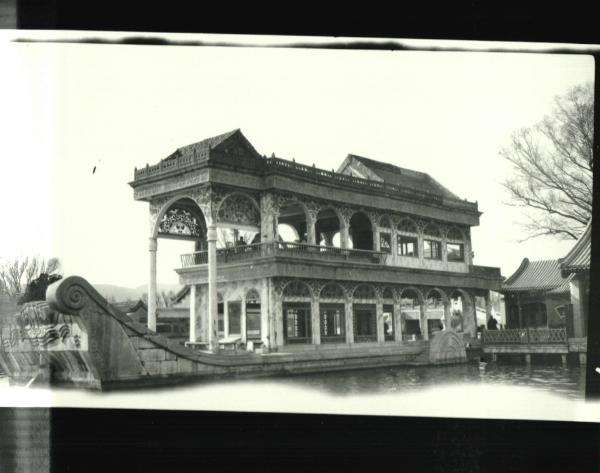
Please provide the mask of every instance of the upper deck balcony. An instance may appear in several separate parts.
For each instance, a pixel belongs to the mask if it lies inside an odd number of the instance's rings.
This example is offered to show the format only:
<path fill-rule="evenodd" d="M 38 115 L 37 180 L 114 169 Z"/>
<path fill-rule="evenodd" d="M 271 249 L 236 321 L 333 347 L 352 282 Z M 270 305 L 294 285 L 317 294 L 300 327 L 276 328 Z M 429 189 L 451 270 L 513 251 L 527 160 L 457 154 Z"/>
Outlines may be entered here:
<path fill-rule="evenodd" d="M 217 264 L 218 270 L 225 280 L 245 279 L 249 277 L 304 276 L 320 277 L 324 279 L 353 279 L 365 281 L 394 282 L 409 282 L 413 284 L 447 285 L 450 283 L 461 286 L 485 289 L 499 289 L 502 280 L 499 268 L 469 265 L 464 272 L 438 271 L 389 265 L 391 255 L 385 252 L 314 245 L 298 242 L 288 242 L 278 241 L 217 249 Z M 180 255 L 182 267 L 177 271 L 184 281 L 200 283 L 206 279 L 208 256 L 207 250 Z"/>

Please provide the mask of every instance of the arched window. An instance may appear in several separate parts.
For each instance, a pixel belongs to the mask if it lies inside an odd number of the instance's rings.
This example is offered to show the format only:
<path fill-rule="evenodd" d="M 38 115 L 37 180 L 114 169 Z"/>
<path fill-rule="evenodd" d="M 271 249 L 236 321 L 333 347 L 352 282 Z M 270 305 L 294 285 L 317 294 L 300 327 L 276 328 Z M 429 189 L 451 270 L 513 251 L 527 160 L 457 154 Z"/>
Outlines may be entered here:
<path fill-rule="evenodd" d="M 447 241 L 446 245 L 447 251 L 447 260 L 450 261 L 460 262 L 464 261 L 464 239 L 462 233 L 456 227 L 452 227 L 448 232 L 447 237 Z"/>
<path fill-rule="evenodd" d="M 394 297 L 393 291 L 392 288 L 388 287 L 386 287 L 383 291 L 383 298 L 386 299 L 393 299 Z"/>
<path fill-rule="evenodd" d="M 373 234 L 371 221 L 365 213 L 359 211 L 353 214 L 349 223 L 349 235 L 352 241 L 352 249 L 373 250 Z"/>
<path fill-rule="evenodd" d="M 380 251 L 391 254 L 392 252 L 392 241 L 391 226 L 389 217 L 385 216 L 380 219 L 379 226 L 381 230 L 379 235 L 380 237 Z"/>
<path fill-rule="evenodd" d="M 423 255 L 425 259 L 441 260 L 442 258 L 441 233 L 439 229 L 435 224 L 430 223 L 425 226 L 424 230 L 423 251 L 424 255 Z"/>
<path fill-rule="evenodd" d="M 397 226 L 398 233 L 397 238 L 397 252 L 399 256 L 418 257 L 418 232 L 415 223 L 409 219 L 403 219 Z"/>

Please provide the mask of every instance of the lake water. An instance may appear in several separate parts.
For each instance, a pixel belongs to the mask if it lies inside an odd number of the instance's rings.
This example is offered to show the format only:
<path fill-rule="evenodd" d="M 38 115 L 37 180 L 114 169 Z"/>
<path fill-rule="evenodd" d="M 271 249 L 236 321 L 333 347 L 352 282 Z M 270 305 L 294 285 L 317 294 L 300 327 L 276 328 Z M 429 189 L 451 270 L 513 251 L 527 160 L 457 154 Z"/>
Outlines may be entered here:
<path fill-rule="evenodd" d="M 6 378 L 0 380 L 0 404 L 20 406 L 93 407 L 111 407 L 157 409 L 327 413 L 344 414 L 431 416 L 596 421 L 600 423 L 600 404 L 584 402 L 585 380 L 585 368 L 577 365 L 564 367 L 559 363 L 544 364 L 534 363 L 530 366 L 524 364 L 490 363 L 481 372 L 477 362 L 444 366 L 382 368 L 255 379 L 206 380 L 190 384 L 157 388 L 122 390 L 101 393 L 74 389 L 9 387 Z"/>
<path fill-rule="evenodd" d="M 281 381 L 287 384 L 310 388 L 337 395 L 392 393 L 415 391 L 434 386 L 471 383 L 495 386 L 524 386 L 555 395 L 559 395 L 574 399 L 584 399 L 585 385 L 585 369 L 579 366 L 564 367 L 560 364 L 524 365 L 489 363 L 484 371 L 480 371 L 477 362 L 467 364 L 433 367 L 402 367 L 294 376 Z"/>

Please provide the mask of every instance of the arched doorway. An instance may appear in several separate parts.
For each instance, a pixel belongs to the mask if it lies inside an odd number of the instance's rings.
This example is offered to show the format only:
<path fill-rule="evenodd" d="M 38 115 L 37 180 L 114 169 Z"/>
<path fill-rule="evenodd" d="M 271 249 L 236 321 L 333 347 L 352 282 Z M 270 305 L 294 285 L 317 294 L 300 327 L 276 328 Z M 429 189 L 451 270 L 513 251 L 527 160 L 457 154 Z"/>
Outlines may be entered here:
<path fill-rule="evenodd" d="M 430 337 L 436 332 L 444 329 L 447 325 L 445 308 L 446 295 L 439 289 L 432 289 L 427 293 L 426 300 L 426 310 L 427 332 Z"/>
<path fill-rule="evenodd" d="M 349 227 L 349 235 L 351 242 L 351 247 L 355 249 L 369 250 L 373 250 L 373 230 L 372 223 L 368 216 L 363 212 L 357 212 L 351 216 Z"/>
<path fill-rule="evenodd" d="M 320 291 L 319 298 L 320 332 L 321 343 L 346 343 L 345 313 L 345 304 L 346 296 L 342 287 L 336 283 L 326 283 Z"/>
<path fill-rule="evenodd" d="M 377 342 L 377 317 L 376 308 L 377 298 L 375 290 L 373 286 L 366 284 L 360 284 L 355 289 L 353 293 L 353 314 L 354 340 L 356 343 L 365 342 Z"/>
<path fill-rule="evenodd" d="M 423 337 L 421 323 L 421 310 L 422 298 L 417 290 L 413 288 L 406 288 L 401 291 L 400 298 L 401 319 L 403 339 L 409 341 L 421 339 Z"/>
<path fill-rule="evenodd" d="M 148 328 L 154 331 L 158 329 L 159 310 L 164 308 L 164 297 L 160 297 L 157 290 L 157 272 L 159 268 L 164 267 L 172 268 L 180 265 L 175 263 L 179 258 L 181 266 L 189 266 L 207 263 L 207 224 L 203 212 L 194 200 L 186 196 L 177 196 L 165 203 L 156 217 L 156 222 L 152 231 L 150 242 L 150 276 L 147 295 L 148 311 Z M 195 314 L 190 314 L 190 338 L 195 338 Z M 173 273 L 170 281 L 166 275 L 161 276 L 161 281 L 177 283 L 180 279 Z M 161 251 L 158 255 L 158 238 L 168 240 L 161 245 Z M 190 303 L 190 312 L 195 311 L 195 305 Z"/>
<path fill-rule="evenodd" d="M 278 224 L 277 229 L 278 233 L 277 240 L 285 242 L 307 242 L 307 218 L 306 211 L 303 205 L 298 202 L 291 200 L 289 200 L 282 205 L 279 209 Z"/>
<path fill-rule="evenodd" d="M 221 202 L 218 208 L 216 216 L 217 230 L 217 249 L 245 247 L 250 244 L 260 243 L 260 212 L 259 207 L 255 200 L 247 194 L 240 192 L 232 192 L 225 197 Z"/>
<path fill-rule="evenodd" d="M 326 208 L 319 211 L 316 218 L 315 229 L 316 244 L 328 247 L 341 247 L 340 234 L 341 227 L 339 218 L 336 212 L 331 208 Z"/>
<path fill-rule="evenodd" d="M 246 340 L 255 341 L 261 341 L 261 300 L 259 292 L 255 289 L 250 289 L 246 295 Z"/>
<path fill-rule="evenodd" d="M 295 280 L 288 283 L 285 287 L 282 294 L 282 303 L 284 344 L 309 344 L 313 342 L 312 337 L 311 309 L 312 305 L 312 296 L 311 291 L 307 284 L 299 280 Z"/>

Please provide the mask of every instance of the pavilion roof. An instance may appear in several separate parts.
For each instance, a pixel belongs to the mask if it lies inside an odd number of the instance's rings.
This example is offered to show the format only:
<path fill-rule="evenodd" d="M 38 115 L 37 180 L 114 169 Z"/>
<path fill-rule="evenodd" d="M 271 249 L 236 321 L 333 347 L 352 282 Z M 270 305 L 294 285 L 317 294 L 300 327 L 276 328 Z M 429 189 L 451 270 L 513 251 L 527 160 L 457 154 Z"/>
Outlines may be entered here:
<path fill-rule="evenodd" d="M 340 171 L 348 161 L 356 160 L 365 166 L 384 182 L 416 190 L 423 191 L 453 199 L 460 199 L 457 195 L 453 193 L 426 173 L 412 170 L 391 164 L 352 154 L 350 153 L 340 168 Z"/>
<path fill-rule="evenodd" d="M 549 260 L 531 261 L 527 258 L 524 258 L 519 268 L 504 282 L 501 292 L 505 293 L 510 292 L 523 292 L 538 291 L 547 292 L 555 294 L 569 292 L 569 283 L 571 276 L 563 278 L 561 274 L 560 260 Z"/>
<path fill-rule="evenodd" d="M 563 276 L 565 276 L 579 272 L 585 271 L 589 271 L 590 267 L 591 253 L 591 218 L 583 233 L 573 247 L 561 262 L 561 272 Z"/>

